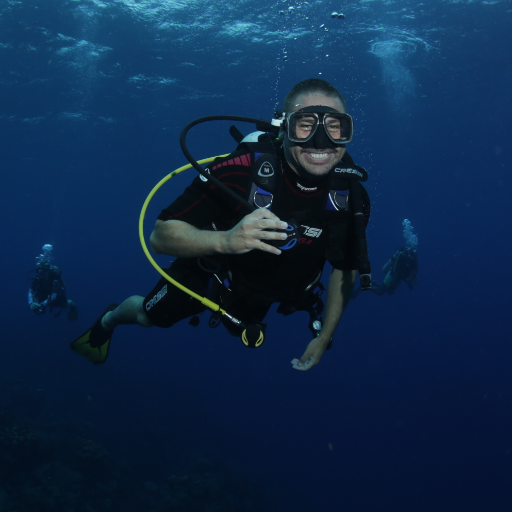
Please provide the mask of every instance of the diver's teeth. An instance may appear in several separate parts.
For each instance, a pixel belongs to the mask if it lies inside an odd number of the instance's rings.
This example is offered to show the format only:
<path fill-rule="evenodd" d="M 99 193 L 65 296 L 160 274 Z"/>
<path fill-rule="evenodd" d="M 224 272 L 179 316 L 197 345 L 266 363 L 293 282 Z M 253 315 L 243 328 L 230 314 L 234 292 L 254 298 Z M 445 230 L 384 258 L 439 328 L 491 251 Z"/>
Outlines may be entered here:
<path fill-rule="evenodd" d="M 322 159 L 327 158 L 328 154 L 326 153 L 309 153 L 309 155 L 313 158 L 318 159 Z"/>

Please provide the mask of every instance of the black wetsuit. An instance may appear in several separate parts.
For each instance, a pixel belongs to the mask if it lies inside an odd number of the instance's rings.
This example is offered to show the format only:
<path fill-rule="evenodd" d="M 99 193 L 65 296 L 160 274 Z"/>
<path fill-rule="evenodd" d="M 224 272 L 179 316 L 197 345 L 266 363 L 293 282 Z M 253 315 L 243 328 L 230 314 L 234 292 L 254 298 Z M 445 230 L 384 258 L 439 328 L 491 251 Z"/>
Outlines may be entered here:
<path fill-rule="evenodd" d="M 34 300 L 41 304 L 48 299 L 47 304 L 51 312 L 55 308 L 65 309 L 68 305 L 64 283 L 62 279 L 60 269 L 53 265 L 49 267 L 38 268 L 36 275 L 32 280 L 30 287 L 30 291 Z"/>
<path fill-rule="evenodd" d="M 394 265 L 394 271 L 393 273 L 395 278 L 405 281 L 408 283 L 413 283 L 416 278 L 418 271 L 418 262 L 416 252 L 405 249 L 401 249 L 398 253 L 393 256 L 396 258 Z"/>
<path fill-rule="evenodd" d="M 410 250 L 406 248 L 402 248 L 394 254 L 391 260 L 392 267 L 390 271 L 391 283 L 387 285 L 388 288 L 387 293 L 391 294 L 395 292 L 401 281 L 406 282 L 411 290 L 414 290 L 414 284 L 415 284 L 418 271 L 418 263 L 416 251 Z"/>
<path fill-rule="evenodd" d="M 418 263 L 416 251 L 409 250 L 405 247 L 395 253 L 384 267 L 384 269 L 389 269 L 383 282 L 372 281 L 371 291 L 379 295 L 390 294 L 390 295 L 395 293 L 402 281 L 406 282 L 412 292 L 413 291 L 418 271 Z"/>
<path fill-rule="evenodd" d="M 330 180 L 308 183 L 294 173 L 285 162 L 281 192 L 273 198 L 272 211 L 283 221 L 294 222 L 302 227 L 302 236 L 294 248 L 284 251 L 279 256 L 256 250 L 241 255 L 221 256 L 223 266 L 231 271 L 230 278 L 231 288 L 238 290 L 235 301 L 229 304 L 229 313 L 247 322 L 261 322 L 272 303 L 290 300 L 303 294 L 306 287 L 319 276 L 324 266 L 329 235 L 329 224 L 325 217 L 325 207 L 329 191 Z M 198 176 L 179 198 L 162 211 L 158 218 L 164 221 L 173 219 L 183 221 L 199 229 L 224 231 L 233 228 L 248 212 L 213 184 Z M 144 302 L 144 308 L 149 319 L 157 326 L 168 327 L 180 320 L 205 310 L 201 303 L 179 290 L 162 278 L 155 288 L 148 294 Z M 250 175 L 251 155 L 243 151 L 214 161 L 208 168 L 212 175 L 247 200 L 252 183 Z M 196 258 L 184 259 L 179 257 L 167 271 L 171 277 L 200 295 L 208 297 L 208 289 L 212 274 L 201 268 Z M 342 260 L 332 261 L 333 267 L 342 270 L 357 270 L 352 217 L 347 214 L 343 217 L 345 224 L 345 239 L 341 248 L 344 256 Z M 363 188 L 365 218 L 369 218 L 369 199 Z M 219 299 L 212 296 L 214 303 Z"/>

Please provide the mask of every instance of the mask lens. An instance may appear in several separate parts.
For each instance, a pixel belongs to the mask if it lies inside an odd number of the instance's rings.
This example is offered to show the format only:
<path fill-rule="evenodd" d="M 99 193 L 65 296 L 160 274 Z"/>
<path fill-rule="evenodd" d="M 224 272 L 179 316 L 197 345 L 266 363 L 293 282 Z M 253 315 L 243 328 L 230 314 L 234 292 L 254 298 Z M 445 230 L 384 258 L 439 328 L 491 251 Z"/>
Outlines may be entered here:
<path fill-rule="evenodd" d="M 350 141 L 352 137 L 352 121 L 351 117 L 345 114 L 326 114 L 324 118 L 324 124 L 326 132 L 330 139 L 334 142 L 341 143 L 345 143 Z"/>
<path fill-rule="evenodd" d="M 295 113 L 290 116 L 288 127 L 290 140 L 297 142 L 307 142 L 314 134 L 318 124 L 318 117 L 310 114 Z"/>

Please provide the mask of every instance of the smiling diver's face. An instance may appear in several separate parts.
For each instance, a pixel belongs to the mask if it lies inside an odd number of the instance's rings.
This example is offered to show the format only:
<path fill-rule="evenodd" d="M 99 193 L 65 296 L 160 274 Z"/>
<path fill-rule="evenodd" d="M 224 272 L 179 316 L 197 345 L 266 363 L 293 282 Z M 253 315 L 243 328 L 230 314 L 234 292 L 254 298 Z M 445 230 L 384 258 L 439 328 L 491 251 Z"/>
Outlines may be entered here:
<path fill-rule="evenodd" d="M 292 143 L 285 137 L 284 151 L 285 157 L 292 170 L 299 175 L 298 168 L 299 166 L 314 178 L 320 178 L 328 174 L 341 160 L 346 151 L 343 147 L 331 148 L 304 148 L 299 144 Z M 313 106 L 320 106 L 329 107 L 334 109 L 341 113 L 346 113 L 340 101 L 336 98 L 326 96 L 322 94 L 307 94 L 297 96 L 293 110 L 294 111 Z"/>

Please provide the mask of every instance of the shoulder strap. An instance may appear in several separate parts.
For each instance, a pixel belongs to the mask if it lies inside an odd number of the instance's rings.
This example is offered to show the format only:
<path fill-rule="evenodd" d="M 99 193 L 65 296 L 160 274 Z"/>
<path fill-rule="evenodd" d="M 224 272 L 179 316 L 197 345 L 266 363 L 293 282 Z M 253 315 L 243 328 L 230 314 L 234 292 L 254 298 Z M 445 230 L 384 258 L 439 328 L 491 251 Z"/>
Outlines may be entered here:
<path fill-rule="evenodd" d="M 250 170 L 252 184 L 248 199 L 248 202 L 257 208 L 264 208 L 271 209 L 271 207 L 274 195 L 279 192 L 282 179 L 282 166 L 279 154 L 282 142 L 277 140 L 261 140 L 257 142 L 245 142 L 240 144 L 237 149 L 241 149 L 248 150 L 251 155 L 251 172 Z"/>
<path fill-rule="evenodd" d="M 355 164 L 351 156 L 346 152 L 342 161 L 333 171 L 331 177 L 330 190 L 325 209 L 329 211 L 342 210 L 347 210 L 349 202 L 349 184 L 352 180 L 365 181 L 369 178 L 365 169 Z"/>
<path fill-rule="evenodd" d="M 363 188 L 359 181 L 352 179 L 350 183 L 351 204 L 353 212 L 354 222 L 354 227 L 358 257 L 358 267 L 361 289 L 366 290 L 371 289 L 371 265 L 368 256 L 368 252 L 366 236 L 366 224 L 363 209 L 362 194 Z"/>
<path fill-rule="evenodd" d="M 367 181 L 368 177 L 367 171 L 363 168 L 355 164 L 351 156 L 346 152 L 342 160 L 338 166 L 334 169 L 333 176 L 333 182 L 340 180 L 350 181 L 354 179 L 358 181 L 363 182 Z"/>
<path fill-rule="evenodd" d="M 330 191 L 326 210 L 342 210 L 347 211 L 349 205 L 353 217 L 357 252 L 357 258 L 361 289 L 371 289 L 371 266 L 368 256 L 366 233 L 366 225 L 363 207 L 363 192 L 367 199 L 366 191 L 360 182 L 365 182 L 369 178 L 366 170 L 355 164 L 348 152 L 344 155 L 342 163 L 336 167 L 333 172 Z M 328 259 L 336 260 L 343 257 L 340 247 L 345 234 L 342 219 L 338 216 L 329 221 L 330 233 L 327 252 Z"/>

